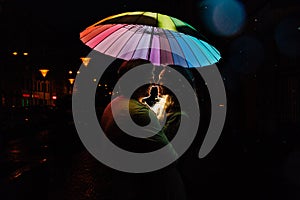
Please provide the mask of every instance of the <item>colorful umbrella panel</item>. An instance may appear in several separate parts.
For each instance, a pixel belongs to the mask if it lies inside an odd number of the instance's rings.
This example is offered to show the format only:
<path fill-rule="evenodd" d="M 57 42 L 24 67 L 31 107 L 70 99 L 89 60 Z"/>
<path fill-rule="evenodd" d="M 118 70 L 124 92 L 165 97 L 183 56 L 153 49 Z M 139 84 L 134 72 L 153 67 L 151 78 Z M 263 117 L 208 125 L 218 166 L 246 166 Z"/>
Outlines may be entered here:
<path fill-rule="evenodd" d="M 119 24 L 107 24 L 99 26 L 90 27 L 89 32 L 83 35 L 81 39 L 84 43 L 93 49 L 108 55 L 126 60 L 137 59 L 143 59 L 148 60 L 155 65 L 177 65 L 189 68 L 194 67 L 200 67 L 216 63 L 220 58 L 220 53 L 212 46 L 205 42 L 194 37 L 182 33 L 145 25 Z"/>

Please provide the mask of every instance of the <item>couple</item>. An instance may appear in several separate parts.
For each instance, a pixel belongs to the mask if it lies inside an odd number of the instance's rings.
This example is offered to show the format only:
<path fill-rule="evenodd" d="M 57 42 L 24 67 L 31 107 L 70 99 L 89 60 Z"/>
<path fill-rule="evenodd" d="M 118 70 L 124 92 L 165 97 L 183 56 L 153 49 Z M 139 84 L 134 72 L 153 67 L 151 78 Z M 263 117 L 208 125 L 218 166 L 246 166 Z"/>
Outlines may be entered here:
<path fill-rule="evenodd" d="M 142 86 L 135 90 L 131 96 L 121 95 L 115 98 L 108 104 L 103 113 L 101 119 L 101 126 L 106 135 L 114 144 L 123 149 L 131 152 L 144 153 L 154 151 L 161 148 L 169 143 L 169 142 L 175 134 L 180 123 L 180 119 L 183 115 L 177 113 L 181 113 L 177 99 L 167 89 L 162 86 L 157 86 L 153 87 L 153 82 Z M 153 172 L 143 173 L 127 173 L 111 169 L 111 188 L 114 200 L 165 200 L 186 200 L 185 190 L 182 178 L 175 162 L 164 168 Z M 128 100 L 129 100 L 129 112 L 132 119 L 139 127 L 148 126 L 151 120 L 151 125 L 149 130 L 156 134 L 150 137 L 146 138 L 135 137 L 127 134 L 119 128 L 114 119 L 115 115 L 122 119 L 122 116 L 126 116 Z M 137 66 L 147 63 L 149 61 L 138 60 L 125 61 L 120 67 L 118 71 L 119 78 L 131 69 Z M 160 116 L 159 114 L 154 112 L 156 103 L 160 100 L 165 101 L 164 105 L 160 107 L 164 109 L 164 116 Z M 112 114 L 112 101 L 118 113 Z M 173 148 L 170 152 L 170 156 L 176 156 L 176 152 Z M 125 88 L 120 89 L 121 94 L 126 94 L 126 92 L 122 92 Z M 149 90 L 154 93 L 149 94 Z M 124 118 L 124 121 L 129 120 Z"/>

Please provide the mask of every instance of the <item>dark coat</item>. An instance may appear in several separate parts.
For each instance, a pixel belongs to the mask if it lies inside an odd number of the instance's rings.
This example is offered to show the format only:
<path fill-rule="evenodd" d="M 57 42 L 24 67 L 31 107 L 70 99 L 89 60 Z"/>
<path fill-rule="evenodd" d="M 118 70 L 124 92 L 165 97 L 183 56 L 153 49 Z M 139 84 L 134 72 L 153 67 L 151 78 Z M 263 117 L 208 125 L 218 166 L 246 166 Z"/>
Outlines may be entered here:
<path fill-rule="evenodd" d="M 121 199 L 124 200 L 186 200 L 185 195 L 184 186 L 180 174 L 177 169 L 176 164 L 172 164 L 164 168 L 153 172 L 145 173 L 127 173 L 111 169 L 113 199 L 117 200 Z M 150 152 L 169 144 L 169 141 L 164 133 L 164 129 L 160 126 L 158 119 L 148 131 L 158 133 L 153 136 L 148 138 L 139 138 L 131 136 L 123 132 L 117 125 L 112 114 L 111 102 L 104 110 L 101 120 L 101 125 L 105 133 L 110 140 L 121 148 L 125 149 L 132 152 Z M 150 120 L 150 115 L 155 116 L 155 113 L 149 109 L 149 107 L 135 100 L 130 100 L 129 107 L 129 111 L 133 121 L 140 126 L 144 126 L 148 124 Z M 123 113 L 128 111 L 125 103 L 129 101 L 124 97 L 120 96 L 113 100 L 113 102 L 119 112 L 117 113 L 118 117 L 122 117 Z M 170 156 L 176 156 L 174 149 L 170 149 Z M 128 119 L 124 119 L 125 124 Z"/>

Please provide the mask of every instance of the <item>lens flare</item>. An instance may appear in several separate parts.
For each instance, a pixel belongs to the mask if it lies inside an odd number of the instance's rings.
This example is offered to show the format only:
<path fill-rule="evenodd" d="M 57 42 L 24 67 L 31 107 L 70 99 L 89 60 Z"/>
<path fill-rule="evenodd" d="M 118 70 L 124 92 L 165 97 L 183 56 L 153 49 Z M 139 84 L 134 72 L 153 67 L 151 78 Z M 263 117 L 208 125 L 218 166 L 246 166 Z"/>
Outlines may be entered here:
<path fill-rule="evenodd" d="M 201 5 L 200 9 L 205 8 L 201 13 L 205 24 L 210 31 L 217 35 L 222 36 L 231 36 L 235 35 L 240 32 L 243 27 L 245 22 L 246 14 L 243 4 L 238 1 L 234 0 L 229 0 L 225 1 L 221 0 L 205 0 Z"/>

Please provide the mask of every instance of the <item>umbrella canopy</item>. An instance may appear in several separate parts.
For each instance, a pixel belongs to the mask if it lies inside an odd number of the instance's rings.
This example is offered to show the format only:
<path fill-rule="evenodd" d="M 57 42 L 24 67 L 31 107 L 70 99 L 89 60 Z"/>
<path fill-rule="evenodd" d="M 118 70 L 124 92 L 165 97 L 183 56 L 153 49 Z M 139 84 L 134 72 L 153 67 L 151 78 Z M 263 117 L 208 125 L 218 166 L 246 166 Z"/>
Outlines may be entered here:
<path fill-rule="evenodd" d="M 119 23 L 114 22 L 121 17 L 114 16 L 109 17 L 89 27 L 79 34 L 81 41 L 93 49 L 108 55 L 126 60 L 137 59 L 143 59 L 148 60 L 155 65 L 177 65 L 188 68 L 197 67 L 201 67 L 213 64 L 219 61 L 221 57 L 219 51 L 211 45 L 206 42 L 191 35 L 180 32 L 175 28 L 181 25 L 196 31 L 193 27 L 179 20 L 174 20 L 174 18 L 156 14 L 163 17 L 157 17 L 157 26 L 137 24 L 137 19 L 133 24 L 129 23 L 125 23 L 125 19 Z M 103 23 L 109 21 L 109 23 Z"/>
<path fill-rule="evenodd" d="M 164 29 L 180 32 L 202 39 L 206 40 L 206 38 L 201 34 L 195 28 L 189 24 L 177 18 L 162 14 L 161 13 L 149 12 L 135 11 L 137 12 L 126 12 L 110 16 L 103 19 L 90 26 L 91 28 L 95 26 L 106 24 L 136 24 L 152 26 L 157 27 Z"/>

